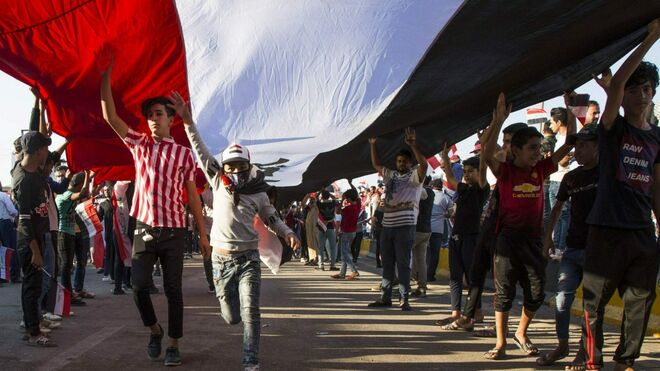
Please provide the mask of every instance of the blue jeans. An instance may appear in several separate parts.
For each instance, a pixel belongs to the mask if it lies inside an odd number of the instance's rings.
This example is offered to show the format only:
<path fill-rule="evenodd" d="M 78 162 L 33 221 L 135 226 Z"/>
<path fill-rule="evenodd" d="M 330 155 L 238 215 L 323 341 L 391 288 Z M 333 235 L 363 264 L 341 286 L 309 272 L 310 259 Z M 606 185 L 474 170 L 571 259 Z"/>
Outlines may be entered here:
<path fill-rule="evenodd" d="M 556 300 L 555 316 L 556 322 L 556 332 L 559 340 L 569 340 L 570 311 L 575 297 L 575 293 L 583 278 L 583 269 L 585 258 L 585 251 L 580 249 L 574 249 L 570 248 L 565 250 L 560 262 Z"/>
<path fill-rule="evenodd" d="M 317 252 L 318 258 L 318 265 L 319 267 L 323 266 L 323 257 L 327 241 L 329 245 L 330 254 L 329 259 L 331 267 L 334 267 L 337 259 L 337 244 L 336 229 L 328 229 L 324 232 L 319 230 L 319 251 Z"/>
<path fill-rule="evenodd" d="M 392 283 L 394 279 L 395 263 L 399 280 L 399 291 L 401 299 L 407 300 L 410 292 L 411 260 L 412 250 L 416 228 L 413 224 L 412 226 L 392 227 L 384 227 L 381 232 L 380 242 L 383 268 L 382 279 L 382 295 L 381 299 L 384 301 L 391 301 L 392 297 Z"/>
<path fill-rule="evenodd" d="M 238 324 L 242 320 L 244 324 L 243 347 L 243 365 L 255 365 L 259 363 L 258 355 L 259 351 L 260 323 L 260 312 L 259 305 L 261 278 L 260 259 L 258 250 L 251 250 L 237 256 L 227 256 L 212 254 L 213 275 L 216 293 L 219 302 L 222 317 L 230 325 Z"/>
<path fill-rule="evenodd" d="M 553 232 L 553 241 L 556 249 L 562 251 L 566 250 L 566 238 L 568 231 L 570 219 L 570 200 L 567 200 L 564 204 L 558 221 Z M 554 181 L 550 181 L 549 184 L 548 194 L 549 196 L 550 208 L 553 208 L 557 201 L 556 197 L 558 193 L 560 182 Z"/>
<path fill-rule="evenodd" d="M 352 257 L 351 246 L 356 234 L 355 232 L 351 233 L 343 233 L 340 238 L 340 247 L 341 251 L 342 263 L 339 275 L 345 275 L 349 266 L 352 272 L 357 272 L 357 268 L 353 262 Z"/>
<path fill-rule="evenodd" d="M 50 233 L 58 233 L 56 232 L 45 233 L 44 241 L 43 256 L 43 269 L 54 278 L 49 277 L 45 274 L 42 274 L 42 289 L 39 301 L 40 312 L 45 309 L 48 312 L 52 312 L 54 308 L 56 295 L 55 266 L 55 252 Z"/>

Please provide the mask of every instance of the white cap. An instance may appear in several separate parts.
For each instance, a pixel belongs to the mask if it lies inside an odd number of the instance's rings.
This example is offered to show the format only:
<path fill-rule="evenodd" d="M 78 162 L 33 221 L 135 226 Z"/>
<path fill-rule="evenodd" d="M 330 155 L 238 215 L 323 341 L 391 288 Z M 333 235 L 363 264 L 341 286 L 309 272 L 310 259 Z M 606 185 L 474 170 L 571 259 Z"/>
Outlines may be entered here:
<path fill-rule="evenodd" d="M 240 161 L 245 161 L 250 162 L 250 156 L 249 152 L 247 148 L 235 143 L 228 146 L 222 153 L 222 165 L 229 162 Z"/>

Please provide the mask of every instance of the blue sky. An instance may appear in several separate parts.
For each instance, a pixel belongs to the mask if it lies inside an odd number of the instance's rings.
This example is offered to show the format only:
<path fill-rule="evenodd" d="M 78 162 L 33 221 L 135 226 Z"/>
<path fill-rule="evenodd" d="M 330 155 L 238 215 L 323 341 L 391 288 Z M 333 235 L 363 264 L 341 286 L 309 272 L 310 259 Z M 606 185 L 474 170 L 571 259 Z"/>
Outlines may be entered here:
<path fill-rule="evenodd" d="M 27 86 L 5 74 L 0 71 L 0 112 L 2 112 L 0 120 L 4 134 L 4 139 L 0 141 L 0 180 L 4 186 L 10 185 L 11 179 L 9 173 L 12 163 L 12 141 L 19 136 L 22 130 L 27 128 L 30 114 L 34 99 Z M 605 96 L 602 90 L 595 82 L 592 81 L 575 90 L 579 93 L 590 94 L 591 99 L 598 101 L 602 106 L 605 102 Z M 457 144 L 458 151 L 462 158 L 468 157 L 477 136 L 472 136 Z M 657 43 L 647 55 L 645 59 L 656 64 L 660 64 L 660 43 Z M 521 110 L 512 113 L 507 121 L 506 125 L 510 122 L 526 122 L 525 110 Z M 564 106 L 562 97 L 557 97 L 544 102 L 545 107 L 548 112 L 552 107 Z M 52 149 L 63 143 L 64 139 L 54 134 Z M 620 66 L 621 60 L 612 67 L 614 72 Z M 656 95 L 654 101 L 658 104 L 660 95 Z"/>

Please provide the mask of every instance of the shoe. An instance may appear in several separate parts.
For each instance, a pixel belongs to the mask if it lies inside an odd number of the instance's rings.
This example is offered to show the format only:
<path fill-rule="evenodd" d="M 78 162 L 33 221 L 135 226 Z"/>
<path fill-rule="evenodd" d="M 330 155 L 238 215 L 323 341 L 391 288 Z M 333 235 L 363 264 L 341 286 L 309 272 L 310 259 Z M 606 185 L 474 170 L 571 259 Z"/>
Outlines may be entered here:
<path fill-rule="evenodd" d="M 150 295 L 151 294 L 159 294 L 159 291 L 157 287 L 155 286 L 153 286 L 149 288 Z"/>
<path fill-rule="evenodd" d="M 87 290 L 83 290 L 79 292 L 78 291 L 78 295 L 82 298 L 88 299 L 92 299 L 95 298 L 95 294 L 91 292 L 85 291 Z"/>
<path fill-rule="evenodd" d="M 122 289 L 126 292 L 132 291 L 132 287 L 127 285 L 122 285 Z"/>
<path fill-rule="evenodd" d="M 177 366 L 181 365 L 181 357 L 178 348 L 172 347 L 167 347 L 166 352 L 164 364 L 166 366 Z"/>
<path fill-rule="evenodd" d="M 378 263 L 377 262 L 376 268 L 382 268 L 382 264 Z"/>
<path fill-rule="evenodd" d="M 302 258 L 299 260 L 301 261 L 299 262 L 304 264 L 308 263 L 307 259 L 303 258 Z"/>
<path fill-rule="evenodd" d="M 340 274 L 335 274 L 329 277 L 332 277 L 330 278 L 337 279 L 343 279 L 347 276 Z"/>
<path fill-rule="evenodd" d="M 44 319 L 49 321 L 52 322 L 57 322 L 62 320 L 62 317 L 49 312 L 47 312 L 43 317 Z"/>
<path fill-rule="evenodd" d="M 111 290 L 111 293 L 114 295 L 125 295 L 126 293 L 123 289 L 119 288 L 115 288 Z"/>
<path fill-rule="evenodd" d="M 390 307 L 392 306 L 392 302 L 390 301 L 385 301 L 381 299 L 379 299 L 374 302 L 368 304 L 368 307 Z"/>
<path fill-rule="evenodd" d="M 332 266 L 328 269 L 331 271 L 339 271 L 340 269 L 336 267 Z"/>
<path fill-rule="evenodd" d="M 382 284 L 377 285 L 379 286 L 374 287 L 373 286 L 370 290 L 374 292 L 378 292 L 382 291 Z"/>
<path fill-rule="evenodd" d="M 325 271 L 325 270 L 324 266 L 319 266 L 321 267 L 316 267 L 313 269 L 318 270 Z"/>
<path fill-rule="evenodd" d="M 260 369 L 258 364 L 254 365 L 246 365 L 244 369 L 244 371 L 259 371 Z"/>
<path fill-rule="evenodd" d="M 76 296 L 72 296 L 71 301 L 71 305 L 80 306 L 85 306 L 86 304 L 80 297 Z"/>
<path fill-rule="evenodd" d="M 424 298 L 427 296 L 426 293 L 426 289 L 422 288 L 417 288 L 412 294 L 411 292 L 411 296 L 415 297 L 419 297 Z"/>
<path fill-rule="evenodd" d="M 61 326 L 61 323 L 48 321 L 49 320 L 42 320 L 40 323 L 40 328 L 45 328 L 50 330 L 58 328 Z"/>
<path fill-rule="evenodd" d="M 103 282 L 111 282 L 112 280 L 110 276 L 103 276 L 102 281 Z"/>
<path fill-rule="evenodd" d="M 96 270 L 97 275 L 98 274 L 102 274 L 104 273 L 104 269 L 102 268 L 100 268 Z"/>
<path fill-rule="evenodd" d="M 215 288 L 213 286 L 209 286 L 208 291 L 209 294 L 214 294 L 215 292 Z"/>
<path fill-rule="evenodd" d="M 351 274 L 346 276 L 346 280 L 357 280 L 360 274 L 358 273 L 360 272 L 355 272 Z"/>
<path fill-rule="evenodd" d="M 399 306 L 402 310 L 403 311 L 409 311 L 411 310 L 411 306 L 409 304 L 408 300 L 403 300 L 401 304 Z"/>
<path fill-rule="evenodd" d="M 158 359 L 161 353 L 162 349 L 162 345 L 161 345 L 164 334 L 162 327 L 159 324 L 160 334 L 156 334 L 150 333 L 150 340 L 148 344 L 147 350 L 148 358 L 153 361 Z"/>

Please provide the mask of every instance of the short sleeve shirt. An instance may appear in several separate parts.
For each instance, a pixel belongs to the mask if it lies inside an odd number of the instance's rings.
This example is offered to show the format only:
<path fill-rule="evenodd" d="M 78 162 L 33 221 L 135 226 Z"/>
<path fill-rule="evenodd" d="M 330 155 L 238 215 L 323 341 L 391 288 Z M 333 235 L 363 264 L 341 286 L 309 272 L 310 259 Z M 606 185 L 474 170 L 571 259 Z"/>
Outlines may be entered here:
<path fill-rule="evenodd" d="M 456 206 L 455 221 L 453 230 L 453 234 L 459 235 L 464 234 L 475 234 L 479 233 L 480 219 L 483 209 L 491 189 L 487 184 L 484 188 L 480 188 L 479 185 L 469 185 L 465 183 L 459 183 L 457 187 L 456 196 Z"/>
<path fill-rule="evenodd" d="M 71 199 L 73 192 L 69 190 L 60 195 L 57 195 L 55 200 L 58 212 L 59 218 L 59 231 L 66 233 L 70 235 L 75 235 L 75 227 L 76 223 L 75 218 L 75 212 L 76 202 Z"/>
<path fill-rule="evenodd" d="M 409 172 L 402 173 L 383 167 L 382 170 L 383 179 L 386 185 L 384 216 L 383 221 L 383 227 L 389 227 L 412 226 L 416 225 L 418 213 L 420 194 L 422 190 L 422 184 L 418 176 L 417 167 L 413 167 Z"/>
<path fill-rule="evenodd" d="M 654 166 L 660 162 L 660 128 L 653 126 L 648 130 L 643 130 L 633 127 L 620 114 L 615 120 L 613 126 L 610 130 L 606 130 L 602 124 L 598 126 L 599 162 L 599 176 L 598 191 L 595 202 L 587 221 L 592 225 L 625 229 L 642 229 L 653 227 L 651 212 L 652 208 L 652 194 L 654 181 L 653 174 Z"/>
<path fill-rule="evenodd" d="M 565 202 L 570 199 L 570 222 L 568 232 L 566 238 L 566 244 L 568 248 L 577 249 L 585 249 L 588 232 L 588 225 L 586 222 L 587 217 L 591 210 L 596 198 L 598 183 L 598 166 L 593 168 L 586 170 L 582 167 L 580 167 L 567 173 L 564 177 L 560 185 L 557 195 L 557 200 Z"/>
<path fill-rule="evenodd" d="M 141 222 L 154 227 L 163 227 L 186 228 L 186 214 L 183 195 L 186 181 L 195 181 L 195 163 L 193 159 L 191 150 L 174 142 L 172 138 L 164 138 L 159 142 L 143 133 L 139 133 L 129 128 L 124 141 L 133 155 L 136 175 L 135 182 L 135 191 L 131 211 L 131 215 Z"/>
<path fill-rule="evenodd" d="M 505 229 L 514 230 L 533 238 L 541 237 L 543 230 L 544 190 L 544 179 L 557 170 L 557 165 L 553 163 L 552 157 L 540 161 L 531 169 L 518 168 L 511 163 L 501 163 L 498 179 L 499 203 L 497 231 Z"/>

